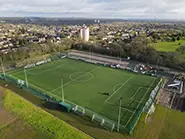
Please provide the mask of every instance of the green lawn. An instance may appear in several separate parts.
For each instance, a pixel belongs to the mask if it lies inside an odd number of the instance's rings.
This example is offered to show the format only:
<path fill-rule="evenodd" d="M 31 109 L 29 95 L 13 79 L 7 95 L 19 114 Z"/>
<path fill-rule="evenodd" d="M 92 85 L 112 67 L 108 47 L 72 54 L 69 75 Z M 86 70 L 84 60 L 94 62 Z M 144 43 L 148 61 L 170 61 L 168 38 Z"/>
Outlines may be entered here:
<path fill-rule="evenodd" d="M 139 122 L 136 130 L 134 131 L 132 136 L 136 139 L 184 139 L 185 137 L 185 123 L 184 125 L 185 119 L 185 113 L 174 110 L 169 109 L 161 106 L 160 105 L 156 105 L 156 109 L 155 113 L 151 116 L 149 122 L 145 124 L 144 120 L 145 114 L 143 114 Z"/>
<path fill-rule="evenodd" d="M 65 122 L 46 112 L 40 108 L 27 101 L 26 100 L 15 93 L 7 89 L 4 91 L 5 95 L 4 94 L 3 104 L 4 108 L 11 112 L 13 112 L 18 117 L 23 120 L 30 125 L 35 129 L 38 131 L 42 131 L 40 132 L 47 134 L 54 139 L 70 139 L 68 138 L 74 139 L 72 138 L 79 139 L 90 139 L 91 137 L 84 133 L 78 130 Z M 44 136 L 42 135 L 43 137 L 41 138 L 44 138 Z"/>
<path fill-rule="evenodd" d="M 173 138 L 180 139 L 185 138 L 185 123 L 184 125 L 185 119 L 185 113 L 173 110 L 171 110 L 167 109 L 166 111 L 165 120 L 164 118 L 164 123 L 163 127 L 164 127 L 161 132 L 159 137 L 161 138 L 159 139 L 175 139 Z"/>
<path fill-rule="evenodd" d="M 182 45 L 185 45 L 185 40 L 178 40 L 180 41 L 170 42 L 159 42 L 151 44 L 150 46 L 155 48 L 157 51 L 166 52 L 172 52 L 176 51 L 177 48 Z M 180 46 L 179 44 L 180 42 Z"/>
<path fill-rule="evenodd" d="M 18 119 L 17 120 L 7 126 L 2 129 L 0 129 L 0 138 L 3 139 L 43 139 L 41 138 L 48 139 L 52 139 L 54 138 L 48 135 L 48 134 L 37 130 L 22 120 Z"/>
<path fill-rule="evenodd" d="M 142 115 L 132 135 L 129 136 L 115 132 L 110 132 L 102 129 L 89 123 L 89 121 L 84 120 L 78 116 L 71 114 L 59 111 L 48 109 L 48 111 L 59 117 L 63 120 L 69 123 L 82 130 L 86 133 L 92 136 L 97 139 L 175 139 L 184 139 L 185 137 L 185 123 L 184 125 L 185 117 L 185 113 L 163 107 L 159 105 L 156 105 L 156 109 L 155 113 L 150 116 L 149 117 L 150 121 L 149 119 L 147 123 L 145 123 L 145 118 L 146 114 L 144 112 Z M 42 133 L 44 134 L 35 135 L 33 135 L 39 131 L 36 130 L 32 131 L 29 127 L 29 132 L 27 132 L 26 124 L 25 126 L 20 129 L 19 127 L 23 125 L 21 123 L 21 125 L 16 122 L 16 123 L 12 124 L 2 131 L 0 131 L 0 138 L 4 139 L 11 139 L 16 136 L 17 139 L 25 138 L 24 134 L 25 135 L 29 135 L 26 137 L 29 139 L 35 138 L 33 139 L 45 138 L 50 137 L 46 135 L 48 134 Z M 10 88 L 17 91 L 21 95 L 25 97 L 30 101 L 36 105 L 41 105 L 42 102 L 38 98 L 34 96 L 29 93 L 27 93 L 19 88 L 9 85 Z M 6 84 L 0 84 L 3 86 Z M 15 124 L 19 126 L 14 126 Z"/>
<path fill-rule="evenodd" d="M 37 87 L 57 95 L 61 97 L 61 77 L 64 83 L 63 83 L 65 95 L 65 101 L 69 103 L 73 102 L 74 103 L 90 110 L 111 120 L 111 122 L 117 123 L 118 113 L 119 100 L 121 96 L 123 99 L 121 115 L 121 124 L 123 129 L 128 129 L 133 122 L 139 110 L 144 106 L 150 95 L 152 88 L 153 90 L 158 81 L 158 79 L 154 77 L 141 75 L 125 71 L 117 70 L 106 67 L 69 59 L 64 59 L 56 61 L 43 65 L 29 69 L 27 69 L 27 76 L 30 85 L 38 86 Z M 9 74 L 18 78 L 24 80 L 24 70 L 20 70 Z M 109 95 L 105 95 L 102 93 L 107 93 L 108 91 Z"/>

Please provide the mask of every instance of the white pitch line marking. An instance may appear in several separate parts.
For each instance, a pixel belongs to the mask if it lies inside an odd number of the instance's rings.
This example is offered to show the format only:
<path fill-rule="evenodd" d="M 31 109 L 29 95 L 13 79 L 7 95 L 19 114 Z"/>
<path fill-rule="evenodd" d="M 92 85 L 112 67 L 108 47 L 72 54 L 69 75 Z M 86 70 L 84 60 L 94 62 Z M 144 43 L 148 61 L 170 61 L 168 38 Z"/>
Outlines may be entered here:
<path fill-rule="evenodd" d="M 68 82 L 63 85 L 63 87 L 66 86 L 71 83 L 74 82 L 74 81 L 79 79 L 90 73 L 91 73 L 96 70 L 100 68 L 101 67 L 97 67 L 92 70 L 88 72 L 87 72 L 84 74 L 76 78 L 75 79 Z M 53 92 L 61 88 L 61 86 L 55 89 L 51 90 L 51 92 Z"/>
<path fill-rule="evenodd" d="M 120 109 L 125 110 L 131 112 L 131 113 L 135 111 L 130 110 L 126 108 L 123 107 Z M 115 104 L 108 102 L 104 102 L 111 105 L 113 105 Z"/>
<path fill-rule="evenodd" d="M 132 114 L 128 121 L 127 122 L 124 126 L 125 127 L 126 127 L 132 118 L 138 108 L 145 97 L 148 92 L 155 81 L 156 80 L 155 77 L 153 81 L 145 93 L 145 95 L 143 96 L 141 100 L 137 106 L 135 110 Z"/>
<path fill-rule="evenodd" d="M 139 91 L 142 87 L 139 87 L 136 92 L 132 95 L 131 99 L 132 101 L 135 96 Z"/>
<path fill-rule="evenodd" d="M 112 96 L 114 96 L 126 83 L 133 77 L 129 77 L 131 78 L 127 79 L 127 81 L 124 81 L 126 82 L 122 84 L 110 97 L 105 100 L 106 103 Z"/>

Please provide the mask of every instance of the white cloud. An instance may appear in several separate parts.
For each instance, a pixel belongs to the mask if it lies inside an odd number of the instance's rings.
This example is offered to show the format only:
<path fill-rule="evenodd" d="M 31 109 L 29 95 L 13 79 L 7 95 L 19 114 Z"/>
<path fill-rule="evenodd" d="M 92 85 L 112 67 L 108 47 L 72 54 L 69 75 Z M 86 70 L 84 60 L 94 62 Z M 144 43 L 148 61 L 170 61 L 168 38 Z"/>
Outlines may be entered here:
<path fill-rule="evenodd" d="M 154 16 L 158 18 L 162 18 L 181 19 L 185 18 L 183 15 L 185 11 L 185 0 L 0 0 L 0 16 L 55 16 L 59 17 L 68 16 L 91 17 L 113 17 L 117 18 L 132 17 L 152 18 Z"/>

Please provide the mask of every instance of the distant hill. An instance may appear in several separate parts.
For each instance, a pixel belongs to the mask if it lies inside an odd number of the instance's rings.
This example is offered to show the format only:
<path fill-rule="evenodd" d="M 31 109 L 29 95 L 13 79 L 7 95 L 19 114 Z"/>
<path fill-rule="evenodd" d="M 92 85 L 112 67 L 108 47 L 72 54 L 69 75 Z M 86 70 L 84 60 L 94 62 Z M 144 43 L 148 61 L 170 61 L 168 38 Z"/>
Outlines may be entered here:
<path fill-rule="evenodd" d="M 183 22 L 184 24 L 184 21 L 179 21 L 163 20 L 145 19 L 124 18 L 120 19 L 115 19 L 97 18 L 85 18 L 81 17 L 75 18 L 77 17 L 61 18 L 57 18 L 37 17 L 0 17 L 0 22 L 4 23 L 4 22 L 8 23 L 19 24 L 32 24 L 49 25 L 63 25 L 61 24 L 70 25 L 80 25 L 87 24 L 85 25 L 94 24 L 96 19 L 96 21 L 99 20 L 101 24 L 102 23 L 106 23 L 119 22 L 129 21 L 130 22 L 150 22 L 171 23 L 176 23 Z"/>
<path fill-rule="evenodd" d="M 6 23 L 21 24 L 32 24 L 49 25 L 59 25 L 63 24 L 68 25 L 73 25 L 94 24 L 95 22 L 95 20 L 99 20 L 101 24 L 102 23 L 109 23 L 117 21 L 124 21 L 120 19 L 96 19 L 80 18 L 48 18 L 32 17 L 2 17 L 1 19 L 0 17 L 0 21 L 5 21 Z"/>

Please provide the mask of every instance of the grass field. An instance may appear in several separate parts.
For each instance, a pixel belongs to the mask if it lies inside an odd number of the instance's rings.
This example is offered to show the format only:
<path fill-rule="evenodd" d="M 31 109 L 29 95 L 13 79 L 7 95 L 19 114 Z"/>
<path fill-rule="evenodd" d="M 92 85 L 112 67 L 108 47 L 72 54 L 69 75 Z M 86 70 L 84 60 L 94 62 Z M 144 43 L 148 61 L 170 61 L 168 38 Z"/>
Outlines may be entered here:
<path fill-rule="evenodd" d="M 159 42 L 149 45 L 154 48 L 158 51 L 165 52 L 172 52 L 176 51 L 177 48 L 182 45 L 185 45 L 185 40 L 178 40 L 180 41 L 170 42 Z M 180 42 L 180 46 L 179 44 Z"/>
<path fill-rule="evenodd" d="M 15 115 L 11 112 L 7 111 L 2 105 L 3 105 L 2 103 L 5 97 L 4 94 L 4 90 L 0 85 L 0 139 L 14 139 L 12 138 L 21 139 L 39 139 L 41 138 L 50 139 L 54 137 L 50 137 L 47 133 L 44 133 L 35 129 L 31 126 L 25 122 L 21 119 L 20 119 Z"/>
<path fill-rule="evenodd" d="M 90 139 L 91 137 L 84 133 L 78 130 L 65 122 L 39 108 L 34 105 L 10 90 L 7 89 L 3 92 L 5 93 L 3 101 L 3 107 L 7 110 L 13 113 L 19 118 L 25 120 L 23 121 L 30 125 L 39 132 L 47 134 L 54 139 L 67 139 L 71 138 L 80 139 Z"/>
<path fill-rule="evenodd" d="M 23 120 L 18 119 L 16 120 L 7 126 L 1 129 L 0 130 L 0 138 L 3 139 L 26 139 L 24 138 L 29 139 L 42 139 L 40 138 L 49 139 L 53 139 L 53 137 L 51 137 L 46 133 L 44 133 L 40 131 L 38 131 L 28 124 L 23 121 Z"/>
<path fill-rule="evenodd" d="M 143 114 L 138 124 L 137 128 L 138 129 L 133 132 L 133 138 L 138 139 L 184 139 L 185 137 L 185 131 L 184 133 L 185 127 L 185 123 L 184 125 L 185 117 L 185 113 L 174 110 L 169 109 L 161 106 L 160 105 L 156 105 L 156 112 L 151 116 L 150 117 L 148 123 L 145 124 L 144 119 L 145 114 L 144 116 Z"/>
<path fill-rule="evenodd" d="M 122 127 L 127 128 L 132 124 L 137 115 L 137 113 L 145 104 L 152 90 L 158 82 L 157 78 L 153 77 L 136 74 L 130 72 L 112 69 L 107 67 L 100 66 L 79 61 L 68 59 L 64 59 L 56 61 L 50 63 L 29 69 L 27 69 L 27 75 L 29 83 L 42 89 L 57 95 L 61 97 L 61 77 L 64 83 L 65 101 L 67 102 L 69 101 L 84 107 L 115 122 L 117 122 L 118 115 L 119 99 L 121 96 L 123 99 L 121 115 L 121 123 Z M 24 80 L 24 70 L 19 70 L 8 74 L 10 74 L 15 77 Z M 109 96 L 102 94 L 108 92 L 109 92 Z"/>
<path fill-rule="evenodd" d="M 97 139 L 175 139 L 184 139 L 185 137 L 185 124 L 183 124 L 183 121 L 185 121 L 185 113 L 176 111 L 177 110 L 173 110 L 160 106 L 161 105 L 156 105 L 156 109 L 155 113 L 150 116 L 149 117 L 147 121 L 149 122 L 145 123 L 145 118 L 146 114 L 144 112 L 142 115 L 136 127 L 136 129 L 130 136 L 123 134 L 122 134 L 115 132 L 111 132 L 102 129 L 97 126 L 93 126 L 93 123 L 91 123 L 87 120 L 85 120 L 76 115 L 72 113 L 66 113 L 61 111 L 57 111 L 52 109 L 44 109 L 47 111 L 58 117 L 59 117 L 63 120 L 82 130 L 86 133 L 92 136 Z M 20 124 L 16 122 L 12 124 L 2 131 L 0 131 L 0 138 L 12 139 L 15 134 L 17 139 L 25 138 L 24 134 L 28 135 L 29 134 L 29 137 L 27 136 L 28 139 L 35 138 L 33 139 L 47 138 L 48 136 L 46 138 L 47 133 L 42 136 L 41 134 L 34 136 L 35 133 L 30 130 L 27 132 L 25 127 L 20 129 Z M 27 93 L 23 90 L 15 86 L 9 85 L 8 87 L 13 90 L 20 95 L 25 97 L 27 99 L 33 103 L 38 106 L 42 106 L 42 101 L 30 93 Z M 1 86 L 3 86 L 7 83 L 2 83 L 5 81 L 1 82 L 0 83 Z M 21 137 L 19 137 L 19 132 L 21 135 Z"/>

